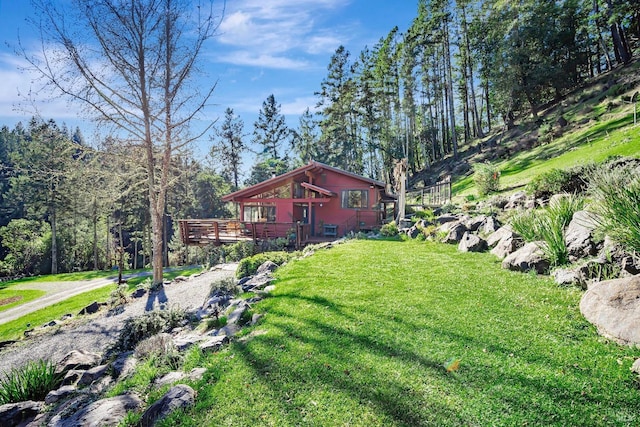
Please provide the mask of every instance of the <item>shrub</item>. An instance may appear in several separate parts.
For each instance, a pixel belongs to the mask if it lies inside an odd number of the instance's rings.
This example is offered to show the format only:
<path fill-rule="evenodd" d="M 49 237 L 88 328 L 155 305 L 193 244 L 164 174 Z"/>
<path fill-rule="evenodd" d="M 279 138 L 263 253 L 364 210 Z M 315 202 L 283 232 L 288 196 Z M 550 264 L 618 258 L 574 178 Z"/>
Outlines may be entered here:
<path fill-rule="evenodd" d="M 496 167 L 488 163 L 479 163 L 474 165 L 474 180 L 479 196 L 484 196 L 488 194 L 499 190 L 499 184 L 500 172 Z"/>
<path fill-rule="evenodd" d="M 116 346 L 118 350 L 125 351 L 132 350 L 141 340 L 161 332 L 168 332 L 180 325 L 185 318 L 185 313 L 182 309 L 176 308 L 172 308 L 168 310 L 155 310 L 144 313 L 143 315 L 131 318 L 125 320 L 124 326 L 118 338 Z"/>
<path fill-rule="evenodd" d="M 511 227 L 517 233 L 527 242 L 536 241 L 543 241 L 544 245 L 541 248 L 547 258 L 552 266 L 566 265 L 569 261 L 564 234 L 564 230 L 571 220 L 575 212 L 584 208 L 584 199 L 577 196 L 567 195 L 569 196 L 561 198 L 546 209 L 540 210 L 527 210 L 513 216 L 510 220 Z"/>
<path fill-rule="evenodd" d="M 254 274 L 260 265 L 267 261 L 271 261 L 280 266 L 281 265 L 297 256 L 298 252 L 291 253 L 283 251 L 279 251 L 277 252 L 266 252 L 254 255 L 250 257 L 243 259 L 238 266 L 236 273 L 236 277 L 240 279 Z"/>
<path fill-rule="evenodd" d="M 29 361 L 25 366 L 14 369 L 4 374 L 0 381 L 0 405 L 30 400 L 38 401 L 42 401 L 49 392 L 57 388 L 60 384 L 62 380 L 62 374 L 56 373 L 56 367 L 52 362 L 43 360 L 37 361 Z"/>
<path fill-rule="evenodd" d="M 527 192 L 537 198 L 547 198 L 554 194 L 563 193 L 570 193 L 579 194 L 584 192 L 587 187 L 589 176 L 595 168 L 593 164 L 588 164 L 571 168 L 567 170 L 553 169 L 537 176 L 529 182 L 526 188 Z"/>
<path fill-rule="evenodd" d="M 135 347 L 134 353 L 137 358 L 144 360 L 155 359 L 157 365 L 164 365 L 168 366 L 172 369 L 178 369 L 181 361 L 181 356 L 170 334 L 164 333 L 160 333 L 151 336 L 139 342 Z"/>
<path fill-rule="evenodd" d="M 121 306 L 127 303 L 129 299 L 128 292 L 128 284 L 119 284 L 115 290 L 111 292 L 109 300 L 109 307 L 113 308 Z"/>
<path fill-rule="evenodd" d="M 429 222 L 433 222 L 434 221 L 436 216 L 435 215 L 432 209 L 426 209 L 424 210 L 416 210 L 413 215 L 414 220 L 415 219 L 420 219 L 425 220 Z"/>
<path fill-rule="evenodd" d="M 398 235 L 399 231 L 397 225 L 395 221 L 392 221 L 388 223 L 383 225 L 380 230 L 380 234 L 383 236 L 388 237 L 393 237 Z"/>
<path fill-rule="evenodd" d="M 237 282 L 234 278 L 228 277 L 219 280 L 212 283 L 210 287 L 210 296 L 220 293 L 227 295 L 235 295 L 240 293 L 241 289 Z"/>
<path fill-rule="evenodd" d="M 592 209 L 598 216 L 599 227 L 602 232 L 621 244 L 631 251 L 640 251 L 640 167 L 629 165 L 613 169 L 599 169 L 592 177 L 590 183 L 590 193 L 595 203 Z"/>

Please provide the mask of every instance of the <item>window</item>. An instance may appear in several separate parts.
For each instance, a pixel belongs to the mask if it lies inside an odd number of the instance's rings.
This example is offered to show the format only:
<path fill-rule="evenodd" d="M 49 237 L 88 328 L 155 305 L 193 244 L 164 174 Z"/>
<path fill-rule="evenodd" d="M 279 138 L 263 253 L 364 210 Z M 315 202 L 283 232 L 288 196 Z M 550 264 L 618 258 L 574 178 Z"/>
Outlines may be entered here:
<path fill-rule="evenodd" d="M 276 218 L 276 207 L 272 205 L 244 205 L 244 214 L 243 221 L 250 222 L 275 222 Z"/>
<path fill-rule="evenodd" d="M 349 209 L 366 209 L 368 206 L 368 190 L 343 190 L 342 193 L 341 204 L 342 208 Z"/>

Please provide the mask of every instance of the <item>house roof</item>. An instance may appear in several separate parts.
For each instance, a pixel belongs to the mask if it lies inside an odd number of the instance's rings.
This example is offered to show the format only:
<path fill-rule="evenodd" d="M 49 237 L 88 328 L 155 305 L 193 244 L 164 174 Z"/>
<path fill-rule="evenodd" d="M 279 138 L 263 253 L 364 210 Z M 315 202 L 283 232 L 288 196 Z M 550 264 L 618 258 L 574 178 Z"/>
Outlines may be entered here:
<path fill-rule="evenodd" d="M 340 174 L 354 178 L 383 189 L 386 187 L 384 182 L 371 179 L 334 167 L 315 161 L 310 161 L 309 163 L 284 174 L 272 178 L 257 184 L 229 194 L 222 197 L 224 202 L 234 201 L 239 198 L 244 198 L 257 194 L 282 182 L 283 183 L 290 179 L 304 174 L 308 172 L 319 172 L 323 170 L 329 170 L 334 172 Z"/>

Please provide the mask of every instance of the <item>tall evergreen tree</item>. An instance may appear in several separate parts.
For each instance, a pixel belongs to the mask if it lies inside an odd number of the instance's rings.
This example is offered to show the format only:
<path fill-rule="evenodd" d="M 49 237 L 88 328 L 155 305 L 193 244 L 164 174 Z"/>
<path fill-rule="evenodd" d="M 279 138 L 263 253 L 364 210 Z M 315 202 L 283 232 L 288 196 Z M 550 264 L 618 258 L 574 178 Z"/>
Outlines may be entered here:
<path fill-rule="evenodd" d="M 226 108 L 224 119 L 220 127 L 214 129 L 215 136 L 212 147 L 210 151 L 211 156 L 215 159 L 217 164 L 221 165 L 220 170 L 222 176 L 229 181 L 233 183 L 233 189 L 237 190 L 239 186 L 240 169 L 242 164 L 242 157 L 247 148 L 244 142 L 244 123 L 239 116 L 236 116 L 231 108 Z M 276 149 L 275 144 L 270 148 Z"/>
<path fill-rule="evenodd" d="M 263 103 L 257 120 L 254 124 L 253 143 L 263 147 L 262 155 L 275 159 L 281 159 L 280 152 L 282 145 L 290 138 L 291 132 L 286 125 L 285 118 L 281 111 L 281 105 L 277 103 L 273 94 L 271 93 Z"/>

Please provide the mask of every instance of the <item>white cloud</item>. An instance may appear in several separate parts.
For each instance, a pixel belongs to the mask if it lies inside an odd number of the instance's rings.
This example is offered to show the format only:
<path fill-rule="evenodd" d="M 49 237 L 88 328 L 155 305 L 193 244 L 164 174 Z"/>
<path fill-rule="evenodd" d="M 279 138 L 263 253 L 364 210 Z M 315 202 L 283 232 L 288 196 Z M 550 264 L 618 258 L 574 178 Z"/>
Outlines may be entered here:
<path fill-rule="evenodd" d="M 338 34 L 335 29 L 323 27 L 320 22 L 322 17 L 334 9 L 345 6 L 348 2 L 344 0 L 242 0 L 228 4 L 229 8 L 219 28 L 218 42 L 236 51 L 218 56 L 216 60 L 235 64 L 297 69 L 308 66 L 309 60 L 299 58 L 302 56 L 332 53 L 347 36 Z"/>
<path fill-rule="evenodd" d="M 304 60 L 299 60 L 288 58 L 284 56 L 278 56 L 256 53 L 248 51 L 236 51 L 229 54 L 219 56 L 218 60 L 235 64 L 235 65 L 254 66 L 266 68 L 285 69 L 291 70 L 292 69 L 297 70 L 307 68 L 309 65 L 308 61 Z"/>
<path fill-rule="evenodd" d="M 295 98 L 293 101 L 282 103 L 281 108 L 281 113 L 285 115 L 300 115 L 304 113 L 307 108 L 312 112 L 316 111 L 315 110 L 315 106 L 318 101 L 316 97 L 310 97 L 305 97 Z"/>

